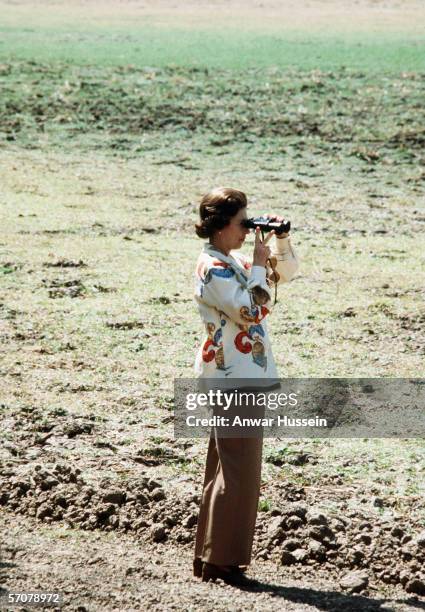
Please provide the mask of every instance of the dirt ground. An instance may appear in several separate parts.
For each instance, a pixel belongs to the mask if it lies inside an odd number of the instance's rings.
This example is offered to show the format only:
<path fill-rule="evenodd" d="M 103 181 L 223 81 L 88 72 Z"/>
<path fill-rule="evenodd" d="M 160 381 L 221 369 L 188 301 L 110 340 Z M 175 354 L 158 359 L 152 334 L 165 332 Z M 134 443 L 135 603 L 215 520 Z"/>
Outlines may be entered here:
<path fill-rule="evenodd" d="M 383 32 L 423 33 L 425 18 L 425 5 L 417 0 L 361 0 L 340 2 L 336 0 L 248 0 L 244 2 L 237 0 L 206 0 L 182 2 L 170 0 L 73 0 L 67 3 L 54 0 L 42 0 L 36 3 L 31 0 L 1 0 L 0 4 L 3 14 L 4 26 L 21 15 L 23 19 L 31 13 L 33 25 L 45 23 L 69 23 L 77 22 L 97 26 L 112 22 L 117 25 L 138 26 L 146 20 L 157 25 L 208 27 L 215 24 L 232 27 L 240 27 L 267 30 L 279 30 L 359 32 Z"/>
<path fill-rule="evenodd" d="M 256 579 L 251 588 L 234 588 L 220 582 L 204 584 L 190 574 L 191 556 L 190 550 L 180 550 L 177 556 L 173 549 L 163 544 L 142 544 L 130 536 L 81 531 L 71 537 L 67 529 L 62 527 L 41 527 L 34 521 L 3 513 L 0 517 L 0 529 L 3 535 L 0 569 L 2 579 L 16 591 L 53 591 L 62 593 L 66 610 L 79 612 L 99 610 L 199 610 L 225 612 L 250 609 L 261 612 L 282 611 L 314 612 L 385 611 L 416 612 L 424 609 L 424 604 L 415 596 L 386 597 L 372 592 L 367 595 L 356 595 L 340 592 L 332 580 L 309 578 L 302 581 L 289 577 L 286 569 L 267 561 L 255 561 L 248 573 Z"/>
<path fill-rule="evenodd" d="M 190 575 L 206 441 L 194 441 L 155 437 L 156 444 L 133 448 L 126 443 L 134 418 L 128 423 L 125 412 L 111 420 L 72 414 L 61 407 L 51 411 L 23 406 L 21 410 L 7 408 L 2 423 L 10 438 L 3 443 L 0 473 L 1 593 L 38 591 L 63 593 L 65 610 L 227 610 L 242 610 L 249 606 L 256 610 L 423 610 L 425 543 L 421 492 L 401 496 L 387 487 L 394 461 L 360 442 L 340 450 L 341 456 L 332 470 L 322 444 L 318 445 L 314 440 L 289 443 L 286 452 L 265 452 L 261 498 L 249 575 L 257 581 L 246 591 L 219 584 L 206 586 Z M 409 462 L 421 463 L 421 450 L 413 444 L 405 448 Z M 361 477 L 367 467 L 387 478 L 369 482 Z M 414 485 L 420 476 L 411 472 Z M 344 468 L 359 476 L 349 477 Z"/>

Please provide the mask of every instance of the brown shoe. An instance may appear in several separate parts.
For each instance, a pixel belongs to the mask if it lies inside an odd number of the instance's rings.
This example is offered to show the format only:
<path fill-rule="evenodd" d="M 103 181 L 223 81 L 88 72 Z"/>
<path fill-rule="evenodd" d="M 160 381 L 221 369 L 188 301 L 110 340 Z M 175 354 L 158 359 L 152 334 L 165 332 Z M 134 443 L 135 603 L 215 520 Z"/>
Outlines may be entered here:
<path fill-rule="evenodd" d="M 195 557 L 193 561 L 193 575 L 196 577 L 201 578 L 202 576 L 203 561 L 199 557 Z"/>
<path fill-rule="evenodd" d="M 229 566 L 225 569 L 216 565 L 204 562 L 202 570 L 202 581 L 205 582 L 213 581 L 220 579 L 229 584 L 243 586 L 252 584 L 252 581 L 246 577 L 241 569 L 237 566 Z"/>

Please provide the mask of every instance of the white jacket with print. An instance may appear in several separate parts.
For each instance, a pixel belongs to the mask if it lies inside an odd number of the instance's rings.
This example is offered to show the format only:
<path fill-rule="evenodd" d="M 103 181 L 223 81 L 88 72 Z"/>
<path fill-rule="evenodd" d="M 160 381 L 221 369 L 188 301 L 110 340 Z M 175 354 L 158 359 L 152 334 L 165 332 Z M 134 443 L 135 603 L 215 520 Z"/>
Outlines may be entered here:
<path fill-rule="evenodd" d="M 280 238 L 276 237 L 271 256 L 274 273 L 272 269 L 251 265 L 241 252 L 233 252 L 228 257 L 218 251 L 210 244 L 206 243 L 197 263 L 195 297 L 207 334 L 197 354 L 195 364 L 195 376 L 202 378 L 253 378 L 258 379 L 278 377 L 268 335 L 266 319 L 271 310 L 274 291 L 274 281 L 278 284 L 291 281 L 299 266 L 299 260 L 290 242 L 290 237 Z"/>

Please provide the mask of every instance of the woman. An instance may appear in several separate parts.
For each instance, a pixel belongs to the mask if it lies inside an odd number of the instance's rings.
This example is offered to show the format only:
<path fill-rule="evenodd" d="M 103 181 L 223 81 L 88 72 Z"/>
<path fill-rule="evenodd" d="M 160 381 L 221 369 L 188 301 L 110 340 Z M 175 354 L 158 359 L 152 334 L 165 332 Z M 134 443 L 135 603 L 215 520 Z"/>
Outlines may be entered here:
<path fill-rule="evenodd" d="M 228 188 L 217 188 L 203 197 L 199 207 L 200 220 L 196 227 L 197 236 L 207 239 L 197 264 L 195 297 L 207 335 L 196 357 L 195 370 L 198 377 L 205 379 L 277 379 L 277 373 L 267 332 L 266 319 L 272 308 L 273 285 L 291 280 L 298 267 L 298 260 L 287 234 L 276 236 L 272 249 L 268 244 L 275 234 L 271 231 L 265 240 L 261 240 L 260 229 L 256 229 L 252 264 L 237 250 L 242 246 L 250 230 L 246 228 L 247 212 L 247 198 L 243 192 Z M 243 572 L 250 562 L 261 480 L 262 437 L 252 438 L 221 438 L 216 428 L 212 429 L 208 450 L 202 497 L 196 535 L 194 574 L 206 581 L 220 578 L 230 584 L 242 584 L 248 581 Z M 282 217 L 272 216 L 276 221 L 283 222 Z"/>

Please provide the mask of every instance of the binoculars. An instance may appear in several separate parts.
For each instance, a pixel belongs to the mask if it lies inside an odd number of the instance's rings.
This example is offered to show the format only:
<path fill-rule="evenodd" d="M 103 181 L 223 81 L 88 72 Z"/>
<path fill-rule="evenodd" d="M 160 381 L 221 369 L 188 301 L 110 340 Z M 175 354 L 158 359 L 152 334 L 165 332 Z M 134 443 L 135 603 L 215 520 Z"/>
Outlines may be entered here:
<path fill-rule="evenodd" d="M 274 230 L 276 234 L 286 233 L 289 232 L 291 225 L 290 221 L 283 223 L 277 222 L 270 219 L 266 217 L 259 217 L 255 218 L 250 218 L 246 220 L 243 224 L 245 228 L 252 229 L 256 229 L 258 226 L 262 232 L 269 232 Z"/>

